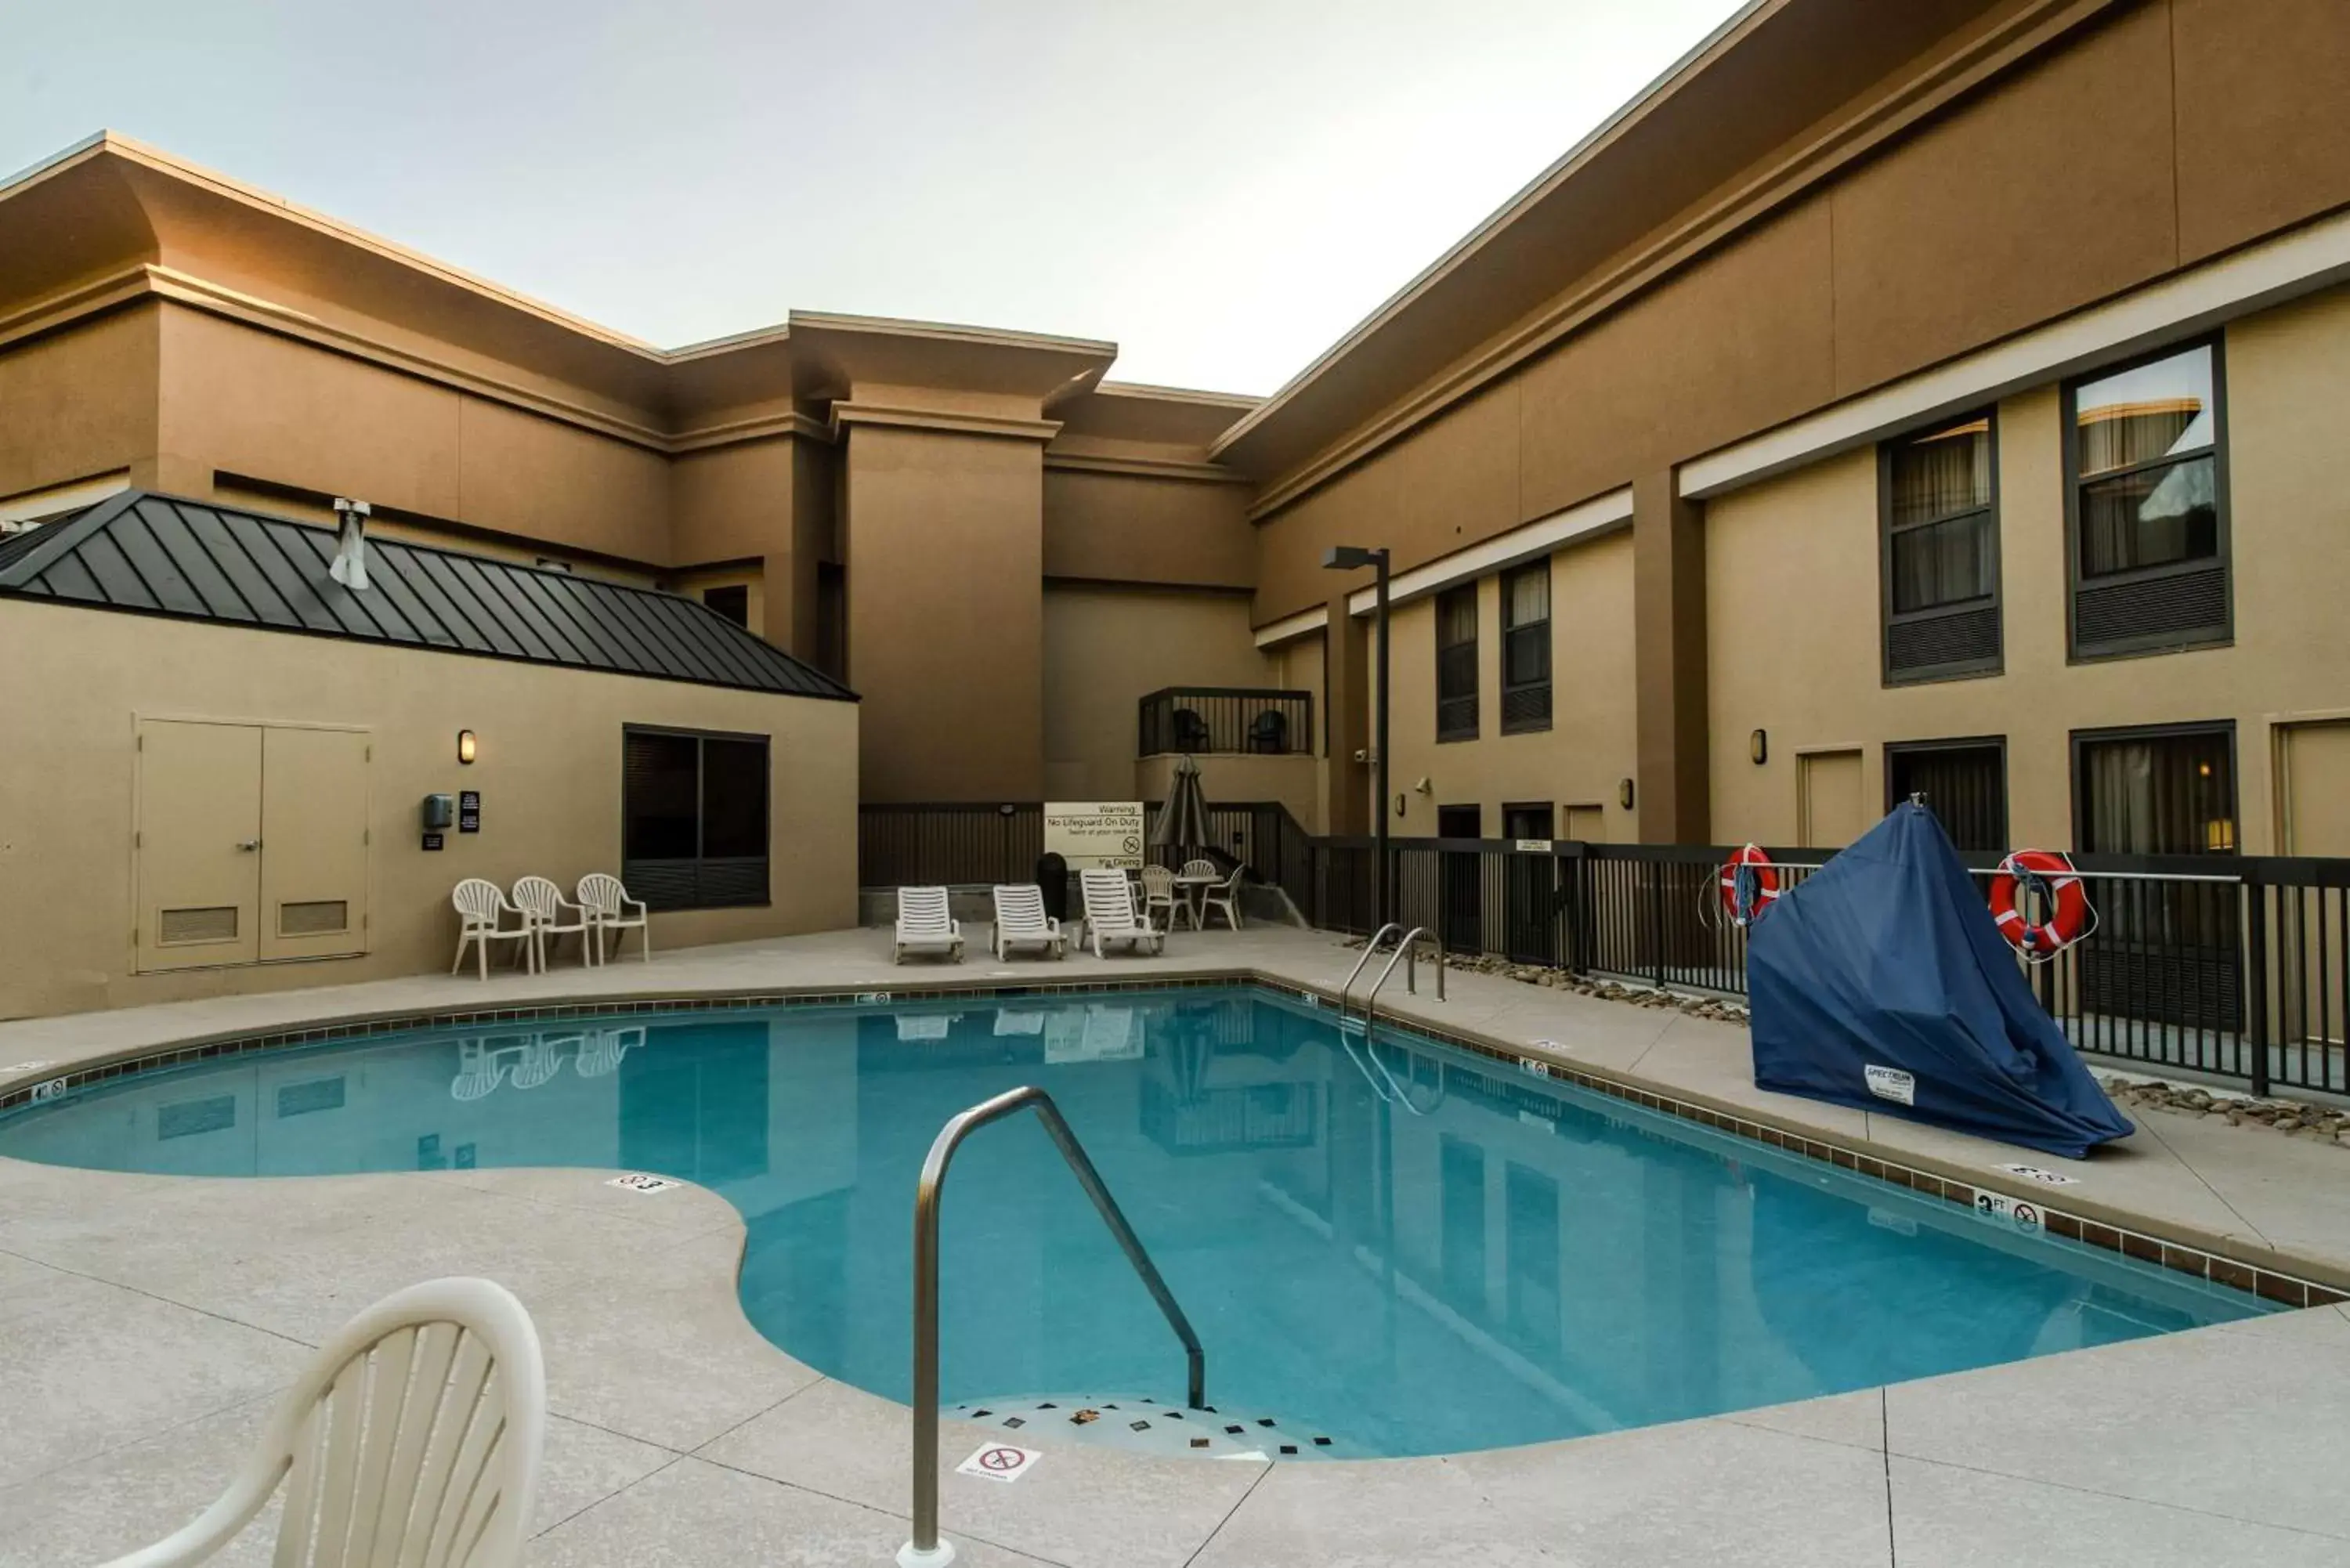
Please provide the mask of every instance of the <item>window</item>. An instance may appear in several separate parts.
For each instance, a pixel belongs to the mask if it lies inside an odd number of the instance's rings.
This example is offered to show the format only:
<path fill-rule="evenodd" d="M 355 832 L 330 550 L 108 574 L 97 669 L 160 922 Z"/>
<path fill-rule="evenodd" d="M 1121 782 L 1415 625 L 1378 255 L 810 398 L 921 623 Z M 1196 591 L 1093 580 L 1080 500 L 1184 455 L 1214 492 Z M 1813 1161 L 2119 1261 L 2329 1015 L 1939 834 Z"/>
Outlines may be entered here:
<path fill-rule="evenodd" d="M 1887 810 L 1916 794 L 1921 795 L 1959 849 L 1965 851 L 2004 851 L 2008 846 L 2003 737 L 1890 743 L 1886 748 Z"/>
<path fill-rule="evenodd" d="M 2231 636 L 2220 355 L 2216 343 L 2207 343 L 2074 387 L 2068 393 L 2068 521 L 2071 533 L 2073 650 L 2076 657 L 2151 651 L 2225 641 Z"/>
<path fill-rule="evenodd" d="M 2232 724 L 2212 724 L 2163 729 L 2083 732 L 2075 737 L 2076 841 L 2083 852 L 2143 855 L 2233 853 L 2237 846 Z"/>
<path fill-rule="evenodd" d="M 1994 421 L 1989 411 L 1884 445 L 1880 466 L 1885 678 L 1888 684 L 1995 672 L 2002 667 Z"/>
<path fill-rule="evenodd" d="M 622 876 L 632 895 L 656 909 L 755 906 L 768 903 L 768 737 L 630 728 L 624 730 L 624 835 Z"/>
<path fill-rule="evenodd" d="M 701 595 L 702 602 L 711 610 L 739 627 L 748 628 L 748 586 L 737 584 L 706 588 Z"/>
<path fill-rule="evenodd" d="M 1437 682 L 1437 739 L 1440 742 L 1477 738 L 1479 731 L 1477 649 L 1477 588 L 1473 583 L 1440 594 L 1436 600 Z"/>
<path fill-rule="evenodd" d="M 1502 580 L 1503 646 L 1501 729 L 1505 733 L 1550 730 L 1552 722 L 1549 563 L 1545 560 L 1506 573 Z"/>

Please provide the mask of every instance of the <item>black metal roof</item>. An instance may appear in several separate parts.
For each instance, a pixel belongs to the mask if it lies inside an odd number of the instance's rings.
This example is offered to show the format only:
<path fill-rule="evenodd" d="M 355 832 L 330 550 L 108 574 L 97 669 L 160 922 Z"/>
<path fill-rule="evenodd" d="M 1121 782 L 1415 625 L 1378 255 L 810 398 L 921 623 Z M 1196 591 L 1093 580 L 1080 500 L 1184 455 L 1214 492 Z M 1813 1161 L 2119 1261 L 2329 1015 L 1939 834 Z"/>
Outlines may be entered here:
<path fill-rule="evenodd" d="M 328 576 L 338 540 L 330 528 L 134 490 L 0 543 L 0 593 L 92 607 L 821 699 L 855 700 L 848 688 L 682 596 L 375 536 L 367 541 L 368 592 L 356 594 Z"/>

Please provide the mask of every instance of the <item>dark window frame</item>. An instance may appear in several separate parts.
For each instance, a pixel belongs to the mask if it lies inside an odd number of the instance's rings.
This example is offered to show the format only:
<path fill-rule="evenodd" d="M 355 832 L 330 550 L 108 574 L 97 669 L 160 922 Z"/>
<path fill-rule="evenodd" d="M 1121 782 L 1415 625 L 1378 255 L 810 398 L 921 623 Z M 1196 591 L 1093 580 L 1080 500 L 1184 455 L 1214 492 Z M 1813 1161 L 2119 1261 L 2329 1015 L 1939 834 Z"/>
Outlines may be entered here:
<path fill-rule="evenodd" d="M 711 585 L 700 590 L 699 597 L 703 606 L 728 621 L 747 630 L 749 627 L 749 585 L 745 583 Z"/>
<path fill-rule="evenodd" d="M 1546 556 L 1504 570 L 1499 576 L 1501 643 L 1500 653 L 1501 732 L 1503 735 L 1548 732 L 1553 728 L 1553 684 L 1555 674 L 1555 641 L 1553 638 L 1552 591 L 1554 582 L 1550 559 Z M 1538 630 L 1542 638 L 1544 674 L 1540 680 L 1513 683 L 1510 679 L 1512 644 L 1514 634 Z M 1542 618 L 1514 625 L 1512 620 L 1513 584 L 1521 577 L 1539 571 L 1544 587 Z M 1513 719 L 1513 698 L 1524 699 L 1540 692 L 1539 712 L 1523 712 Z M 1523 710 L 1536 705 L 1523 700 L 1515 705 Z"/>
<path fill-rule="evenodd" d="M 1435 740 L 1440 743 L 1479 740 L 1482 725 L 1479 659 L 1482 614 L 1480 582 L 1473 581 L 1438 592 L 1433 597 Z M 1470 607 L 1470 635 L 1465 641 L 1446 643 L 1447 603 L 1457 603 L 1465 596 Z M 1448 653 L 1457 655 L 1451 662 L 1468 670 L 1466 691 L 1447 692 L 1445 675 Z M 1454 722 L 1447 725 L 1447 707 L 1454 709 Z M 1457 717 L 1464 705 L 1468 719 L 1464 725 Z M 1458 650 L 1466 649 L 1466 658 L 1458 657 Z"/>
<path fill-rule="evenodd" d="M 623 722 L 619 836 L 624 882 L 631 897 L 645 900 L 650 910 L 671 910 L 772 907 L 775 739 L 770 733 L 731 732 L 645 723 Z M 696 742 L 695 816 L 696 854 L 689 859 L 666 858 L 632 862 L 629 854 L 628 750 L 630 738 L 641 735 L 691 740 Z M 706 742 L 712 741 L 758 745 L 766 760 L 761 774 L 761 818 L 764 826 L 763 845 L 768 852 L 756 857 L 709 857 L 705 855 L 708 815 Z M 756 897 L 703 897 L 701 891 L 702 867 L 719 863 L 733 867 L 758 866 Z M 695 892 L 683 898 L 660 896 L 663 890 L 650 883 L 641 888 L 626 874 L 629 865 L 692 867 Z"/>
<path fill-rule="evenodd" d="M 1882 685 L 1890 687 L 1995 676 L 2004 672 L 2004 615 L 2001 436 L 1998 409 L 1995 405 L 1930 421 L 1880 440 L 1877 444 L 1877 538 L 1880 560 L 1880 668 Z M 1918 439 L 1980 417 L 1988 425 L 1990 488 L 1986 507 L 1895 528 L 1892 519 L 1895 452 Z M 1908 611 L 1895 610 L 1893 546 L 1896 535 L 1920 531 L 1981 514 L 1990 520 L 1990 561 L 1991 589 L 1988 597 Z M 1895 669 L 1892 648 L 1894 628 L 1976 613 L 1988 607 L 1997 625 L 1993 652 L 1987 657 Z"/>
<path fill-rule="evenodd" d="M 2063 382 L 2060 400 L 2060 428 L 2065 530 L 2067 662 L 2074 665 L 2233 645 L 2234 620 L 2230 444 L 2230 421 L 2223 332 L 2217 331 L 2168 343 L 2158 348 L 2086 370 Z M 2211 447 L 2218 548 L 2212 559 L 2175 562 L 2085 578 L 2081 571 L 2080 497 L 2085 482 L 2079 472 L 2078 391 L 2082 387 L 2116 375 L 2190 353 L 2208 347 L 2211 356 L 2214 433 Z M 2215 565 L 2222 576 L 2222 614 L 2218 628 L 2190 636 L 2173 631 L 2145 633 L 2082 647 L 2078 628 L 2078 603 L 2085 589 L 2186 576 L 2211 569 Z M 2095 481 L 2106 481 L 2180 459 L 2164 458 L 2099 473 Z"/>
<path fill-rule="evenodd" d="M 2075 850 L 2081 853 L 2089 815 L 2088 778 L 2083 764 L 2085 747 L 2103 742 L 2199 736 L 2223 736 L 2226 742 L 2228 763 L 2228 819 L 2232 828 L 2235 845 L 2228 850 L 2163 852 L 2225 856 L 2241 855 L 2243 832 L 2241 758 L 2236 721 L 2228 719 L 2073 730 L 2068 740 L 2073 815 L 2072 835 Z"/>
<path fill-rule="evenodd" d="M 2007 737 L 2004 733 L 1888 742 L 1884 744 L 1881 771 L 1885 790 L 1885 812 L 1889 815 L 1903 798 L 1895 784 L 1897 759 L 1939 752 L 1993 750 L 1999 757 L 1999 822 L 1997 837 L 2002 846 L 2009 844 L 2012 820 Z"/>

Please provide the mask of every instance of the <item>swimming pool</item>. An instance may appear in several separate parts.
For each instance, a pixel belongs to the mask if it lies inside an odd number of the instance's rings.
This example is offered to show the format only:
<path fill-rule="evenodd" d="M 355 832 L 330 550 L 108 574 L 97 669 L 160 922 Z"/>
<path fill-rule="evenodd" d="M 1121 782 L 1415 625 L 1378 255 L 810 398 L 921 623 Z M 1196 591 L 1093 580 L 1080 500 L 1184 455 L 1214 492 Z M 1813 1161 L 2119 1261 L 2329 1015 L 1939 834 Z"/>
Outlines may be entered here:
<path fill-rule="evenodd" d="M 1515 1444 L 1751 1407 L 2260 1314 L 2267 1303 L 2097 1249 L 2015 1229 L 1947 1203 L 1425 1041 L 1341 1042 L 1331 1014 L 1263 989 L 1189 990 L 641 1014 L 430 1031 L 234 1057 L 101 1083 L 0 1119 L 0 1156 L 104 1168 L 207 1176 L 280 1176 L 455 1167 L 579 1166 L 652 1172 L 702 1182 L 734 1203 L 749 1227 L 739 1292 L 747 1316 L 774 1344 L 827 1375 L 899 1400 L 909 1389 L 910 1210 L 916 1172 L 942 1121 L 986 1096 L 1030 1082 L 1054 1095 L 1205 1342 L 1210 1401 L 1330 1438 L 1331 1455 L 1417 1455 Z M 1182 1397 L 1182 1352 L 1033 1117 L 978 1132 L 956 1158 L 943 1225 L 943 1391 L 949 1402 Z"/>

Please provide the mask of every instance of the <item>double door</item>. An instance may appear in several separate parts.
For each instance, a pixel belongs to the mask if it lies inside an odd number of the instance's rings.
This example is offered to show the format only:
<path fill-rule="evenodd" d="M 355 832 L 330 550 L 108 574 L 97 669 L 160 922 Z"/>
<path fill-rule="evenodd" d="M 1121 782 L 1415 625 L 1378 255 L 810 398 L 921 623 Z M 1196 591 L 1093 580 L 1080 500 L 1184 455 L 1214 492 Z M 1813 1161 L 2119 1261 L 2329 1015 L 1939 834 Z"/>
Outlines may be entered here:
<path fill-rule="evenodd" d="M 135 969 L 142 972 L 362 953 L 367 950 L 369 738 L 364 731 L 199 721 L 142 721 L 138 731 L 138 822 L 134 842 L 137 897 Z"/>

